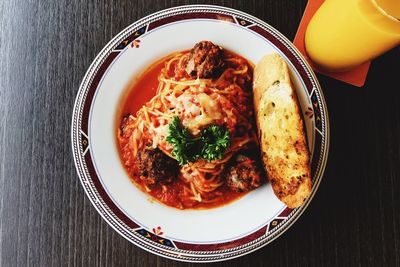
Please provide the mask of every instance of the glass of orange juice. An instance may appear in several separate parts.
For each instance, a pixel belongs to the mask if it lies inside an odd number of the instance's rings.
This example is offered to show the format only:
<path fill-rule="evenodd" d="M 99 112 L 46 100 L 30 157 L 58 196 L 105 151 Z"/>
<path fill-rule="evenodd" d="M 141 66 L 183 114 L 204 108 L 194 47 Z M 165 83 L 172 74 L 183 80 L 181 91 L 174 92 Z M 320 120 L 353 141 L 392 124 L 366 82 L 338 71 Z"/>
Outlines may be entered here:
<path fill-rule="evenodd" d="M 309 24 L 305 34 L 305 47 L 308 55 L 314 63 L 324 70 L 333 71 L 345 71 L 372 59 L 400 44 L 400 0 L 326 0 L 314 15 Z"/>

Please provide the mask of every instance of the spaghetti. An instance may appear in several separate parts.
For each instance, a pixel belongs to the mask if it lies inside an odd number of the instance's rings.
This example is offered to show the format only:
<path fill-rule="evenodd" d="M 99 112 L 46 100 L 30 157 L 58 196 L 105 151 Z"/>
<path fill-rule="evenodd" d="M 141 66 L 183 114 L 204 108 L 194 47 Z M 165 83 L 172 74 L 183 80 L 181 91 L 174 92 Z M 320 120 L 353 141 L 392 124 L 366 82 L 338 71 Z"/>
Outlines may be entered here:
<path fill-rule="evenodd" d="M 218 78 L 207 78 L 191 77 L 186 71 L 191 52 L 185 51 L 172 54 L 159 63 L 162 67 L 157 77 L 158 83 L 156 94 L 137 111 L 136 116 L 124 114 L 121 124 L 117 131 L 117 139 L 123 164 L 139 187 L 164 204 L 182 209 L 189 208 L 208 208 L 224 204 L 244 194 L 232 190 L 227 186 L 223 175 L 224 171 L 234 155 L 258 142 L 254 129 L 251 86 L 252 80 L 253 65 L 243 58 L 229 51 L 224 50 L 224 57 L 225 67 Z M 167 142 L 168 126 L 175 116 L 180 118 L 183 127 L 187 128 L 193 136 L 198 136 L 203 129 L 210 125 L 222 125 L 229 131 L 230 139 L 230 145 L 220 160 L 209 161 L 202 159 L 180 166 L 177 178 L 170 183 L 162 183 L 151 185 L 144 183 L 138 176 L 138 165 L 137 161 L 140 151 L 149 147 L 160 150 L 171 159 L 175 159 L 172 145 Z M 129 105 L 129 101 L 125 101 L 125 105 Z M 147 88 L 138 88 L 139 91 Z"/>

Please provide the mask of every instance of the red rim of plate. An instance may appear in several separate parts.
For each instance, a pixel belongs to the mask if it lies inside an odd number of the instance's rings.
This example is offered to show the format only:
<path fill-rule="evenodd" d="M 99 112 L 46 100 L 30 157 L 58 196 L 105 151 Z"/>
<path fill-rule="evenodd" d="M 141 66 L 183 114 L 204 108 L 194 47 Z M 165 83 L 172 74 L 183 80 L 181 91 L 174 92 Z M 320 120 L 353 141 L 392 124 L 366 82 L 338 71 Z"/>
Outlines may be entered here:
<path fill-rule="evenodd" d="M 313 71 L 290 41 L 285 38 L 282 34 L 264 22 L 248 14 L 232 9 L 223 7 L 206 5 L 192 5 L 172 8 L 161 11 L 148 16 L 134 23 L 121 32 L 106 45 L 90 66 L 80 86 L 74 106 L 71 131 L 73 155 L 78 174 L 85 192 L 96 209 L 107 222 L 112 227 L 125 238 L 142 248 L 158 255 L 183 261 L 200 262 L 206 262 L 226 260 L 246 254 L 258 249 L 271 242 L 289 228 L 304 211 L 315 193 L 321 180 L 327 159 L 329 146 L 329 124 L 326 106 L 321 89 Z M 175 22 L 202 18 L 200 19 L 220 20 L 244 27 L 263 37 L 273 44 L 287 57 L 301 77 L 305 85 L 312 106 L 305 111 L 304 116 L 314 117 L 314 131 L 315 141 L 313 157 L 311 161 L 313 185 L 311 196 L 302 207 L 292 210 L 287 208 L 264 226 L 244 237 L 232 241 L 213 244 L 199 244 L 185 243 L 163 238 L 162 234 L 156 229 L 145 229 L 138 225 L 121 211 L 106 192 L 101 183 L 93 165 L 89 143 L 88 132 L 88 123 L 91 104 L 101 78 L 119 53 L 128 46 L 138 45 L 140 36 L 158 27 Z"/>

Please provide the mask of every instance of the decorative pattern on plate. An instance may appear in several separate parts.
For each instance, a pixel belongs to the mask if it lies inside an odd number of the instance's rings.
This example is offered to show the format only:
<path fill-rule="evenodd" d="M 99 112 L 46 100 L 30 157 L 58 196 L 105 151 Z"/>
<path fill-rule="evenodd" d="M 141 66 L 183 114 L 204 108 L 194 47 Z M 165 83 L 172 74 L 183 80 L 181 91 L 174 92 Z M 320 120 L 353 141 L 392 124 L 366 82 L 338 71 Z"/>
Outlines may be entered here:
<path fill-rule="evenodd" d="M 142 35 L 146 32 L 146 29 L 147 25 L 143 26 L 124 39 L 119 45 L 115 47 L 115 50 L 122 50 L 130 43 L 134 43 L 133 41 Z M 136 42 L 137 43 L 141 42 L 140 41 Z M 136 46 L 134 47 L 140 47 L 138 46 L 134 45 Z"/>
<path fill-rule="evenodd" d="M 317 129 L 321 132 L 319 133 L 322 134 L 323 128 L 322 130 L 323 124 L 323 123 L 321 115 L 321 108 L 319 102 L 319 98 L 316 91 L 313 91 L 312 95 L 311 96 L 311 101 L 313 106 L 314 114 L 315 121 Z"/>
<path fill-rule="evenodd" d="M 239 25 L 240 24 L 242 26 L 246 27 L 251 25 L 254 24 L 242 18 L 235 17 Z"/>
<path fill-rule="evenodd" d="M 136 231 L 136 232 L 152 241 L 160 244 L 166 246 L 174 248 L 175 247 L 171 241 L 160 236 L 161 234 L 152 233 L 142 228 L 137 230 Z"/>
<path fill-rule="evenodd" d="M 85 152 L 89 146 L 89 143 L 88 138 L 86 134 L 82 132 L 81 135 L 81 140 L 83 153 L 85 153 Z"/>
<path fill-rule="evenodd" d="M 312 119 L 314 117 L 314 113 L 312 108 L 310 107 L 309 106 L 305 112 L 305 115 L 310 119 Z"/>
<path fill-rule="evenodd" d="M 301 55 L 285 37 L 266 23 L 252 16 L 242 12 L 227 8 L 203 5 L 185 6 L 168 9 L 151 15 L 133 24 L 117 35 L 100 53 L 93 62 L 83 80 L 76 99 L 73 114 L 71 131 L 73 155 L 78 174 L 87 195 L 96 209 L 109 225 L 131 242 L 151 252 L 165 257 L 184 261 L 201 262 L 220 261 L 240 256 L 260 248 L 274 240 L 294 223 L 306 208 L 316 191 L 321 180 L 327 158 L 329 142 L 329 125 L 326 107 L 322 92 L 315 76 L 311 69 Z M 313 116 L 307 115 L 311 119 L 315 118 L 314 148 L 312 162 L 312 174 L 313 184 L 312 195 L 302 207 L 292 210 L 287 208 L 274 218 L 258 229 L 241 238 L 227 242 L 208 244 L 196 244 L 167 239 L 161 236 L 165 233 L 159 228 L 153 228 L 153 232 L 135 222 L 121 211 L 107 193 L 99 179 L 93 164 L 88 134 L 89 115 L 92 102 L 100 81 L 105 72 L 117 57 L 119 53 L 132 43 L 134 47 L 140 47 L 138 37 L 144 38 L 147 32 L 174 22 L 199 19 L 206 20 L 217 20 L 243 27 L 265 38 L 276 46 L 290 61 L 301 77 L 310 98 L 312 105 Z"/>
<path fill-rule="evenodd" d="M 139 48 L 140 46 L 140 42 L 142 42 L 138 39 L 137 39 L 133 41 L 132 40 L 131 47 Z"/>
<path fill-rule="evenodd" d="M 163 234 L 162 230 L 160 226 L 157 227 L 152 229 L 153 233 L 160 236 L 163 235 Z"/>

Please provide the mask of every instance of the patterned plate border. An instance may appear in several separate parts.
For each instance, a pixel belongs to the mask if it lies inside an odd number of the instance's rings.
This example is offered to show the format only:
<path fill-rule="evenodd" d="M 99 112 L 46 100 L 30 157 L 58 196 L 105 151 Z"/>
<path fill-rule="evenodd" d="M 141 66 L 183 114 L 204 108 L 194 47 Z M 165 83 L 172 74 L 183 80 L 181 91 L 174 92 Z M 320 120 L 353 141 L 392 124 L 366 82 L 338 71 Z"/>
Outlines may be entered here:
<path fill-rule="evenodd" d="M 88 197 L 96 209 L 111 227 L 131 242 L 148 251 L 168 258 L 193 262 L 208 262 L 225 260 L 247 254 L 268 244 L 288 229 L 305 210 L 317 190 L 323 174 L 327 159 L 329 147 L 329 123 L 326 105 L 321 89 L 314 73 L 299 52 L 286 37 L 264 22 L 243 12 L 224 7 L 205 5 L 192 5 L 172 8 L 161 11 L 148 16 L 134 23 L 121 32 L 106 45 L 90 66 L 80 86 L 73 110 L 71 133 L 73 154 L 76 167 L 80 180 Z M 312 106 L 304 111 L 304 117 L 314 118 L 315 124 L 315 143 L 312 161 L 312 176 L 313 182 L 312 195 L 302 207 L 292 210 L 287 208 L 265 226 L 244 237 L 228 242 L 213 244 L 193 244 L 180 242 L 163 238 L 163 233 L 161 227 L 156 227 L 150 230 L 142 228 L 126 216 L 112 201 L 101 184 L 94 168 L 89 147 L 88 128 L 88 122 L 91 103 L 101 78 L 118 54 L 129 45 L 137 49 L 140 45 L 140 36 L 153 29 L 173 22 L 200 18 L 204 19 L 219 20 L 240 25 L 262 36 L 274 44 L 291 62 L 301 77 L 306 87 Z"/>

